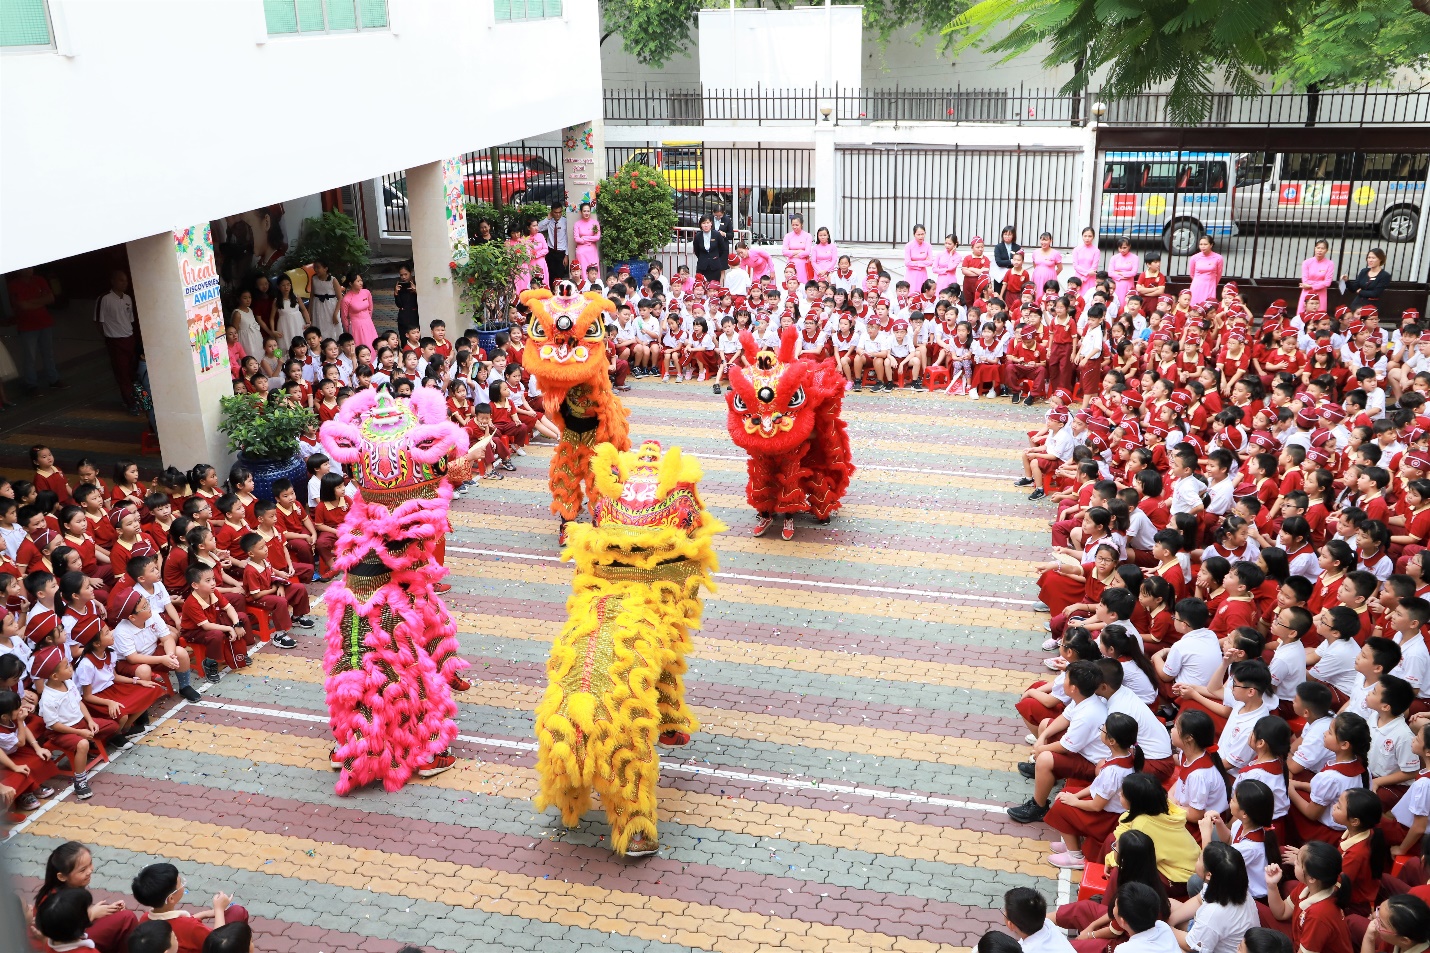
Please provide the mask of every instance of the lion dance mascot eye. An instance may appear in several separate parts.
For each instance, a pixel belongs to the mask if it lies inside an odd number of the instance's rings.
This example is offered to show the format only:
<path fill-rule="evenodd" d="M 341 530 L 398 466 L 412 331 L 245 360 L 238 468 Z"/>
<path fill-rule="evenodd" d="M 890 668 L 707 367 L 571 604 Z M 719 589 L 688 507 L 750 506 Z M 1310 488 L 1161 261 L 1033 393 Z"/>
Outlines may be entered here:
<path fill-rule="evenodd" d="M 700 465 L 674 448 L 662 455 L 660 444 L 647 441 L 633 454 L 602 443 L 594 453 L 593 525 L 573 524 L 566 558 L 577 563 L 566 625 L 554 643 L 547 667 L 548 686 L 536 713 L 540 789 L 534 800 L 539 811 L 557 805 L 566 827 L 574 827 L 591 806 L 592 792 L 598 793 L 610 823 L 612 848 L 619 854 L 642 857 L 658 850 L 656 819 L 657 744 L 684 745 L 698 725 L 684 700 L 685 655 L 702 612 L 701 586 L 714 590 L 711 575 L 718 568 L 711 538 L 726 528 L 706 511 L 697 493 Z"/>
<path fill-rule="evenodd" d="M 795 513 L 810 512 L 823 524 L 840 506 L 853 473 L 847 429 L 841 415 L 845 381 L 832 357 L 818 362 L 798 357 L 799 332 L 794 326 L 783 329 L 779 351 L 759 350 L 749 332 L 740 332 L 748 367 L 731 368 L 730 387 L 726 394 L 728 431 L 734 442 L 748 453 L 747 500 L 759 515 L 752 535 L 763 536 L 777 515 L 783 515 L 782 538 L 793 539 Z"/>
<path fill-rule="evenodd" d="M 469 465 L 462 459 L 469 443 L 463 429 L 448 420 L 444 401 L 437 390 L 419 389 L 408 399 L 394 399 L 384 390 L 359 392 L 346 400 L 337 417 L 322 426 L 320 439 L 333 460 L 352 467 L 359 494 L 339 531 L 335 563 L 346 575 L 324 593 L 328 614 L 325 689 L 336 746 L 330 761 L 341 773 L 335 788 L 340 796 L 379 779 L 388 791 L 397 791 L 414 773 L 426 778 L 451 767 L 455 760 L 446 752 L 457 733 L 457 710 L 449 685 L 468 664 L 459 657 L 454 622 L 433 587 L 447 572 L 434 558 L 438 543 L 449 530 L 448 511 L 453 492 L 452 479 Z M 459 461 L 448 474 L 448 457 Z"/>
<path fill-rule="evenodd" d="M 551 509 L 561 520 L 560 543 L 566 545 L 567 524 L 579 516 L 583 500 L 583 481 L 587 499 L 594 498 L 590 462 L 597 444 L 610 443 L 622 451 L 630 449 L 626 409 L 615 395 L 610 382 L 604 315 L 615 311 L 614 303 L 597 292 L 578 293 L 570 281 L 557 282 L 555 294 L 544 289 L 524 291 L 518 300 L 532 311 L 523 356 L 523 369 L 537 378 L 547 415 L 562 431 L 550 465 L 549 483 L 553 497 Z"/>

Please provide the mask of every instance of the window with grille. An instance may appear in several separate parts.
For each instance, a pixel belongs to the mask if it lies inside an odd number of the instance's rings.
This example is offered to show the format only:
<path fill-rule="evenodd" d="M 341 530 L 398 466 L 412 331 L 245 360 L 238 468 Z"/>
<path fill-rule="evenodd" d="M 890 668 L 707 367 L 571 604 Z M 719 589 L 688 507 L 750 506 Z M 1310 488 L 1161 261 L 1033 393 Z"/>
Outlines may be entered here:
<path fill-rule="evenodd" d="M 563 15 L 562 0 L 493 0 L 495 17 L 497 22 L 514 22 L 553 18 L 559 18 Z"/>
<path fill-rule="evenodd" d="M 318 33 L 354 32 L 368 30 L 384 30 L 388 28 L 387 0 L 263 0 L 267 29 L 270 36 Z"/>
<path fill-rule="evenodd" d="M 29 50 L 50 48 L 54 45 L 47 0 L 4 0 L 0 5 L 0 48 L 8 50 Z"/>

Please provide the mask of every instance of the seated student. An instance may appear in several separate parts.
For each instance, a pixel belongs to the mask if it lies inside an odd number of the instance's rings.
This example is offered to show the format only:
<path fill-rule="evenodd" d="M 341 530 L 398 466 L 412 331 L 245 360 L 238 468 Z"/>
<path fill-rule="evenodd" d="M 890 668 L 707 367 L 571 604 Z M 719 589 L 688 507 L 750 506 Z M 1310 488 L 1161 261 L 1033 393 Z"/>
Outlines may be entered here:
<path fill-rule="evenodd" d="M 1421 768 L 1408 790 L 1390 809 L 1390 816 L 1382 820 L 1381 826 L 1388 842 L 1393 856 L 1414 855 L 1418 852 L 1430 812 L 1430 757 L 1427 753 L 1427 740 L 1430 736 L 1430 723 L 1426 723 L 1416 732 L 1412 749 L 1421 762 Z M 0 701 L 0 712 L 5 707 Z"/>
<path fill-rule="evenodd" d="M 1156 687 L 1157 673 L 1143 652 L 1142 641 L 1127 621 L 1118 621 L 1103 628 L 1099 640 L 1103 654 L 1121 664 L 1124 672 L 1123 682 L 1146 706 L 1156 703 L 1158 692 Z M 1110 590 L 1108 594 L 1121 593 L 1129 608 L 1132 600 L 1126 590 Z"/>
<path fill-rule="evenodd" d="M 1166 789 L 1152 776 L 1144 772 L 1129 775 L 1123 781 L 1122 798 L 1126 810 L 1113 834 L 1113 839 L 1118 840 L 1131 829 L 1145 833 L 1154 842 L 1158 870 L 1167 884 L 1170 897 L 1183 898 L 1187 896 L 1187 883 L 1194 875 L 1200 847 L 1187 828 L 1185 813 L 1180 807 L 1170 802 Z M 1116 865 L 1116 859 L 1109 854 L 1107 861 L 1109 867 Z"/>
<path fill-rule="evenodd" d="M 1323 744 L 1332 755 L 1331 761 L 1308 781 L 1291 781 L 1288 790 L 1292 808 L 1291 816 L 1295 832 L 1301 841 L 1318 840 L 1334 843 L 1340 840 L 1345 827 L 1334 818 L 1334 806 L 1345 791 L 1353 787 L 1366 788 L 1370 782 L 1370 774 L 1366 766 L 1371 744 L 1371 732 L 1364 719 L 1353 713 L 1342 713 L 1335 717 L 1323 740 Z"/>
<path fill-rule="evenodd" d="M 94 717 L 83 703 L 80 691 L 72 682 L 74 671 L 63 649 L 51 646 L 38 651 L 33 661 L 33 674 L 36 682 L 44 685 L 39 701 L 38 713 L 49 731 L 47 744 L 67 754 L 73 769 L 75 797 L 82 800 L 93 796 L 87 780 L 92 750 L 118 733 L 118 725 L 109 719 Z"/>
<path fill-rule="evenodd" d="M 1033 761 L 1019 764 L 1019 772 L 1035 781 L 1034 795 L 1023 804 L 1009 809 L 1009 817 L 1020 823 L 1032 823 L 1043 819 L 1050 808 L 1049 795 L 1057 780 L 1072 778 L 1090 782 L 1095 776 L 1095 764 L 1107 756 L 1108 750 L 1101 740 L 1101 730 L 1106 718 L 1106 702 L 1096 694 L 1102 682 L 1102 674 L 1096 662 L 1080 662 L 1070 664 L 1066 672 L 1065 689 L 1073 702 L 1053 724 L 1066 723 L 1066 731 L 1058 739 L 1033 745 Z M 1052 733 L 1045 729 L 1044 737 Z"/>
<path fill-rule="evenodd" d="M 1324 641 L 1317 649 L 1307 649 L 1308 678 L 1321 682 L 1332 689 L 1335 708 L 1341 708 L 1355 686 L 1355 660 L 1360 650 L 1355 640 L 1360 631 L 1360 619 L 1350 607 L 1338 605 L 1320 611 L 1315 618 L 1315 629 Z"/>
<path fill-rule="evenodd" d="M 1405 718 L 1414 693 L 1408 683 L 1394 675 L 1382 675 L 1366 697 L 1365 705 L 1375 716 L 1368 721 L 1371 738 L 1369 759 L 1367 765 L 1372 780 L 1367 787 L 1378 794 L 1387 810 L 1405 793 L 1408 784 L 1417 778 L 1421 759 L 1413 752 L 1414 734 Z"/>
<path fill-rule="evenodd" d="M 1240 627 L 1218 643 L 1222 646 L 1223 657 L 1215 673 L 1205 685 L 1176 682 L 1171 689 L 1180 710 L 1202 709 L 1211 716 L 1219 734 L 1225 726 L 1227 720 L 1238 708 L 1230 672 L 1235 664 L 1249 660 L 1262 661 L 1265 645 L 1259 633 L 1253 628 Z M 1274 712 L 1274 695 L 1271 699 Z"/>
<path fill-rule="evenodd" d="M 1274 824 L 1275 796 L 1270 787 L 1263 782 L 1253 778 L 1241 781 L 1229 803 L 1229 812 L 1234 822 L 1228 827 L 1219 814 L 1205 813 L 1198 826 L 1202 845 L 1208 845 L 1217 840 L 1228 843 L 1242 855 L 1248 872 L 1249 889 L 1255 900 L 1264 901 L 1268 893 L 1264 872 L 1269 859 L 1280 859 L 1280 842 Z"/>
<path fill-rule="evenodd" d="M 1392 673 L 1410 684 L 1415 696 L 1409 711 L 1410 716 L 1430 709 L 1430 652 L 1427 648 L 1423 635 L 1425 627 L 1430 624 L 1430 601 L 1412 596 L 1399 600 L 1384 620 L 1385 636 L 1391 638 L 1400 646 L 1402 658 Z"/>
<path fill-rule="evenodd" d="M 1228 790 L 1225 767 L 1217 750 L 1216 735 L 1210 716 L 1203 711 L 1189 710 L 1179 714 L 1170 732 L 1170 743 L 1178 752 L 1175 782 L 1170 790 L 1171 800 L 1185 811 L 1189 824 L 1199 823 L 1208 814 L 1218 815 L 1228 807 Z"/>
<path fill-rule="evenodd" d="M 1175 644 L 1154 654 L 1151 661 L 1161 684 L 1164 697 L 1174 699 L 1171 689 L 1175 683 L 1206 685 L 1215 674 L 1222 660 L 1222 649 L 1214 632 L 1206 627 L 1210 616 L 1206 603 L 1200 599 L 1191 597 L 1177 601 L 1174 610 L 1174 625 L 1179 637 Z"/>
<path fill-rule="evenodd" d="M 1233 629 L 1243 626 L 1256 627 L 1259 616 L 1254 594 L 1265 580 L 1265 572 L 1253 562 L 1240 561 L 1232 564 L 1222 579 L 1222 588 L 1225 595 L 1216 609 L 1209 626 L 1220 638 L 1225 638 Z M 1208 564 L 1204 560 L 1203 567 Z"/>
<path fill-rule="evenodd" d="M 1419 896 L 1411 894 L 1400 894 L 1387 899 L 1378 905 L 1375 916 L 1370 918 L 1365 939 L 1361 947 L 1362 953 L 1372 953 L 1376 949 L 1387 947 L 1394 953 L 1409 953 L 1414 950 L 1424 949 L 1430 941 L 1430 906 Z"/>
<path fill-rule="evenodd" d="M 1283 897 L 1280 886 L 1285 878 L 1281 863 L 1271 863 L 1266 867 L 1265 876 L 1268 888 L 1267 905 L 1276 921 L 1289 922 L 1292 946 L 1299 953 L 1354 953 L 1343 909 L 1349 904 L 1349 887 L 1342 879 L 1342 858 L 1336 847 L 1328 843 L 1313 840 L 1295 853 L 1293 888 L 1289 896 Z"/>
<path fill-rule="evenodd" d="M 255 528 L 248 523 L 246 509 L 236 495 L 226 494 L 219 498 L 215 505 L 218 512 L 223 518 L 222 522 L 214 524 L 211 528 L 220 547 L 229 553 L 231 558 L 241 563 L 244 557 L 239 541 Z"/>
<path fill-rule="evenodd" d="M 316 530 L 307 510 L 298 497 L 296 489 L 290 481 L 280 479 L 274 482 L 272 489 L 275 499 L 276 528 L 297 565 L 316 566 Z M 307 579 L 311 577 L 311 572 L 305 576 L 300 573 L 300 578 Z"/>
<path fill-rule="evenodd" d="M 156 681 L 118 674 L 118 656 L 113 647 L 113 632 L 94 618 L 82 630 L 76 629 L 76 638 L 85 646 L 75 667 L 74 682 L 81 690 L 83 700 L 92 712 L 101 714 L 118 723 L 120 737 L 127 737 L 140 733 L 148 724 L 147 710 L 167 694 L 167 687 Z"/>
<path fill-rule="evenodd" d="M 151 626 L 152 612 L 149 601 L 139 592 L 130 590 L 121 593 L 111 602 L 110 613 L 117 657 L 116 672 L 138 679 L 153 680 L 156 674 L 165 679 L 169 670 L 175 673 L 181 696 L 194 703 L 201 697 L 191 684 L 189 652 L 179 650 L 176 637 L 169 634 L 166 628 Z"/>
<path fill-rule="evenodd" d="M 217 590 L 217 580 L 213 569 L 203 565 L 194 565 L 189 568 L 186 581 L 191 593 L 184 602 L 181 633 L 185 643 L 204 646 L 203 668 L 206 680 L 212 683 L 218 683 L 220 662 L 225 656 L 225 648 L 230 649 L 235 666 L 240 669 L 248 665 L 247 649 L 257 640 L 247 633 L 237 613 Z"/>
<path fill-rule="evenodd" d="M 1310 539 L 1311 529 L 1304 517 L 1299 515 L 1292 515 L 1285 518 L 1280 527 L 1279 540 L 1280 546 L 1287 554 L 1289 572 L 1313 582 L 1321 574 L 1321 568 Z"/>
<path fill-rule="evenodd" d="M 172 953 L 179 949 L 177 936 L 168 922 L 161 920 L 149 920 L 137 925 L 127 939 L 127 953 Z"/>
<path fill-rule="evenodd" d="M 1258 907 L 1249 885 L 1249 877 L 1243 854 L 1230 844 L 1213 840 L 1204 847 L 1196 868 L 1206 883 L 1201 892 L 1187 901 L 1173 904 L 1172 923 L 1186 949 L 1211 953 L 1236 953 L 1245 933 L 1260 924 Z M 1189 924 L 1186 918 L 1195 916 Z"/>
<path fill-rule="evenodd" d="M 1035 681 L 1025 692 L 1015 706 L 1029 731 L 1028 744 L 1036 743 L 1043 728 L 1062 713 L 1070 700 L 1064 688 L 1066 673 L 1064 669 L 1051 682 L 1044 680 Z M 1063 640 L 1060 646 L 1060 660 L 1067 665 L 1080 660 L 1096 661 L 1102 657 L 1100 650 L 1090 638 L 1086 630 L 1080 627 L 1072 627 L 1065 631 Z"/>
<path fill-rule="evenodd" d="M 1381 585 L 1379 581 L 1372 573 L 1357 570 L 1347 574 L 1337 592 L 1339 602 L 1356 612 L 1359 623 L 1359 631 L 1355 638 L 1358 644 L 1364 645 L 1366 639 L 1372 635 L 1379 620 L 1371 610 L 1369 602 Z"/>
<path fill-rule="evenodd" d="M 1153 575 L 1163 578 L 1172 586 L 1177 601 L 1191 594 L 1180 556 L 1183 549 L 1183 537 L 1176 529 L 1163 529 L 1154 536 L 1152 553 L 1157 565 L 1152 571 Z"/>
<path fill-rule="evenodd" d="M 1162 904 L 1153 888 L 1144 883 L 1126 882 L 1120 884 L 1110 911 L 1113 922 L 1119 932 L 1128 938 L 1121 946 L 1123 953 L 1182 953 L 1182 947 L 1176 932 L 1162 919 Z"/>
<path fill-rule="evenodd" d="M 1291 779 L 1308 780 L 1332 761 L 1332 753 L 1325 747 L 1324 738 L 1330 727 L 1334 712 L 1330 687 L 1321 683 L 1309 680 L 1299 685 L 1292 706 L 1294 718 L 1301 720 L 1305 724 L 1294 745 L 1290 763 Z"/>
<path fill-rule="evenodd" d="M 290 599 L 301 593 L 301 601 L 305 607 L 300 609 L 295 603 L 295 615 L 302 617 L 307 615 L 307 592 L 302 583 L 311 579 L 315 568 L 313 563 L 301 561 L 294 558 L 278 522 L 278 510 L 275 504 L 260 501 L 254 508 L 257 527 L 255 531 L 265 542 L 267 549 L 266 561 L 276 577 L 286 579 L 287 594 Z"/>
<path fill-rule="evenodd" d="M 201 953 L 253 953 L 254 948 L 253 931 L 251 926 L 247 921 L 241 922 L 230 922 L 214 929 L 205 940 Z M 415 948 L 408 947 L 404 949 L 411 950 Z M 404 953 L 401 949 L 397 953 Z"/>
<path fill-rule="evenodd" d="M 56 790 L 45 783 L 57 773 L 51 753 L 40 745 L 26 723 L 22 710 L 22 696 L 15 691 L 0 689 L 0 807 L 26 812 L 38 809 L 42 800 L 52 797 Z"/>
<path fill-rule="evenodd" d="M 1103 844 L 1116 826 L 1123 809 L 1120 796 L 1122 781 L 1127 775 L 1142 770 L 1144 759 L 1138 741 L 1138 723 L 1129 715 L 1110 713 L 1102 729 L 1102 741 L 1109 748 L 1110 756 L 1102 761 L 1092 782 L 1079 790 L 1066 789 L 1056 797 L 1044 821 L 1063 834 L 1064 849 L 1048 859 L 1053 866 L 1066 869 L 1083 869 L 1087 861 L 1100 862 L 1104 857 Z"/>
<path fill-rule="evenodd" d="M 1321 573 L 1315 582 L 1311 596 L 1307 599 L 1307 607 L 1314 615 L 1319 613 L 1321 609 L 1339 604 L 1339 589 L 1348 573 L 1355 570 L 1355 562 L 1354 551 L 1342 540 L 1332 540 L 1321 546 L 1318 558 Z"/>
<path fill-rule="evenodd" d="M 1178 637 L 1175 627 L 1172 610 L 1176 600 L 1173 588 L 1165 579 L 1154 574 L 1145 576 L 1139 589 L 1137 604 L 1139 609 L 1146 614 L 1146 631 L 1141 633 L 1144 649 L 1149 654 L 1174 644 Z"/>
<path fill-rule="evenodd" d="M 1350 881 L 1351 893 L 1346 912 L 1358 916 L 1369 916 L 1381 886 L 1382 876 L 1390 871 L 1392 861 L 1384 836 L 1379 827 L 1384 814 L 1379 799 L 1373 792 L 1363 788 L 1352 788 L 1343 793 L 1335 808 L 1336 821 L 1345 826 L 1345 832 L 1339 842 L 1342 858 L 1343 875 Z"/>
<path fill-rule="evenodd" d="M 1291 731 L 1286 722 L 1276 715 L 1266 715 L 1252 727 L 1249 742 L 1253 759 L 1234 773 L 1232 780 L 1232 794 L 1245 780 L 1257 780 L 1267 785 L 1273 792 L 1275 803 L 1273 819 L 1276 824 L 1278 836 L 1284 838 L 1285 818 L 1289 810 L 1287 759 L 1291 748 Z"/>
<path fill-rule="evenodd" d="M 245 598 L 250 607 L 262 607 L 271 615 L 273 629 L 272 642 L 281 648 L 290 649 L 297 646 L 289 631 L 295 625 L 311 628 L 313 624 L 312 618 L 301 614 L 294 619 L 295 611 L 306 611 L 308 604 L 306 589 L 292 579 L 275 572 L 267 561 L 268 545 L 259 533 L 250 533 L 243 538 L 242 545 L 247 561 L 244 571 Z"/>
<path fill-rule="evenodd" d="M 94 902 L 90 890 L 78 887 L 65 887 L 52 892 L 36 905 L 34 917 L 35 928 L 46 942 L 38 949 L 52 953 L 95 948 L 95 944 L 86 936 L 91 923 L 90 912 Z"/>
<path fill-rule="evenodd" d="M 1138 724 L 1138 742 L 1145 760 L 1142 770 L 1165 782 L 1173 777 L 1175 766 L 1170 738 L 1164 726 L 1149 706 L 1123 681 L 1126 670 L 1125 664 L 1114 658 L 1102 657 L 1097 663 L 1103 680 L 1096 693 L 1106 701 L 1109 714 L 1126 714 Z"/>
<path fill-rule="evenodd" d="M 151 625 L 165 628 L 171 637 L 176 637 L 180 627 L 179 611 L 161 580 L 162 572 L 158 559 L 155 555 L 134 556 L 128 561 L 126 573 L 133 582 L 132 591 L 140 593 L 150 604 L 152 611 Z"/>
<path fill-rule="evenodd" d="M 141 915 L 141 923 L 150 920 L 166 921 L 179 938 L 179 953 L 201 953 L 204 942 L 212 930 L 229 922 L 248 922 L 248 913 L 243 907 L 232 904 L 229 894 L 219 893 L 214 895 L 211 909 L 195 914 L 178 907 L 187 890 L 184 879 L 173 864 L 159 863 L 144 867 L 134 878 L 131 885 L 131 891 L 136 901 L 142 906 L 150 908 L 149 912 Z M 213 920 L 212 927 L 202 921 Z"/>
<path fill-rule="evenodd" d="M 1047 903 L 1042 894 L 1029 887 L 1016 887 L 1007 891 L 1004 896 L 1003 912 L 1005 921 L 1025 953 L 1070 953 L 1073 949 L 1064 932 L 1047 918 Z"/>
<path fill-rule="evenodd" d="M 1229 705 L 1225 723 L 1218 740 L 1218 750 L 1224 762 L 1232 769 L 1239 769 L 1251 763 L 1256 757 L 1250 740 L 1253 729 L 1263 717 L 1274 714 L 1276 707 L 1272 697 L 1272 680 L 1266 665 L 1258 658 L 1235 662 L 1229 669 L 1230 690 L 1224 696 Z M 1202 694 L 1198 699 L 1205 706 L 1209 699 Z M 1215 720 L 1216 712 L 1210 712 Z"/>
<path fill-rule="evenodd" d="M 1044 651 L 1055 649 L 1069 623 L 1079 625 L 1093 632 L 1099 631 L 1105 624 L 1116 619 L 1116 614 L 1104 604 L 1104 598 L 1110 596 L 1115 600 L 1131 601 L 1126 590 L 1112 588 L 1117 572 L 1117 558 L 1114 546 L 1098 546 L 1091 567 L 1083 567 L 1083 601 L 1066 606 L 1045 624 L 1049 637 L 1042 645 Z"/>
<path fill-rule="evenodd" d="M 1312 616 L 1303 607 L 1292 606 L 1276 611 L 1269 627 L 1269 633 L 1275 640 L 1275 647 L 1269 665 L 1280 715 L 1288 720 L 1296 716 L 1293 711 L 1297 688 L 1306 681 L 1306 652 L 1301 639 L 1313 626 Z"/>

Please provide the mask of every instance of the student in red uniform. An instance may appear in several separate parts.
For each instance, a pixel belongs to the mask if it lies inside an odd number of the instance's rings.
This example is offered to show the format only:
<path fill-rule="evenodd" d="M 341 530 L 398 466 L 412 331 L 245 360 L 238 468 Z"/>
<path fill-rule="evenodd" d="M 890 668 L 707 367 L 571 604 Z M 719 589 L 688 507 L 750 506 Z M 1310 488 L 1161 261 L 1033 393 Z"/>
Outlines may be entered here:
<path fill-rule="evenodd" d="M 225 656 L 225 648 L 230 648 L 236 669 L 246 667 L 248 663 L 247 648 L 256 641 L 247 634 L 235 610 L 217 591 L 217 581 L 214 569 L 201 565 L 192 565 L 187 572 L 187 583 L 191 593 L 184 602 L 181 617 L 181 634 L 187 644 L 203 644 L 206 656 L 203 662 L 204 677 L 211 683 L 219 682 L 219 663 Z"/>
<path fill-rule="evenodd" d="M 309 566 L 308 572 L 301 575 L 301 579 L 311 579 L 315 564 L 317 534 L 306 508 L 299 499 L 295 488 L 286 478 L 273 481 L 272 488 L 276 503 L 277 528 L 296 564 Z"/>
<path fill-rule="evenodd" d="M 1334 816 L 1337 822 L 1344 825 L 1345 831 L 1339 842 L 1342 858 L 1343 875 L 1350 881 L 1351 896 L 1346 909 L 1349 914 L 1365 917 L 1370 915 L 1381 886 L 1381 877 L 1391 869 L 1391 856 L 1383 834 L 1379 828 L 1383 810 L 1378 794 L 1364 788 L 1353 788 L 1343 793 L 1335 807 Z"/>
<path fill-rule="evenodd" d="M 93 749 L 118 733 L 118 724 L 106 718 L 95 718 L 83 703 L 79 688 L 72 682 L 74 671 L 63 649 L 49 645 L 37 653 L 33 660 L 32 673 L 37 683 L 43 683 L 44 688 L 40 696 L 38 712 L 49 732 L 48 745 L 64 752 L 69 757 L 74 773 L 74 791 L 77 798 L 83 800 L 92 796 L 88 781 L 88 770 Z"/>
<path fill-rule="evenodd" d="M 305 608 L 295 611 L 297 615 L 307 615 L 307 594 L 301 583 L 313 577 L 314 565 L 294 558 L 281 530 L 277 505 L 260 501 L 255 507 L 256 521 L 256 531 L 264 540 L 268 547 L 267 560 L 270 566 L 276 573 L 285 577 L 295 586 L 302 591 Z"/>
<path fill-rule="evenodd" d="M 179 907 L 187 891 L 184 879 L 174 865 L 167 862 L 146 866 L 134 878 L 130 887 L 136 902 L 151 909 L 140 917 L 141 921 L 160 920 L 167 922 L 179 940 L 178 953 L 202 953 L 204 942 L 213 930 L 231 922 L 247 922 L 248 914 L 245 908 L 232 904 L 230 895 L 222 893 L 214 894 L 211 909 L 196 914 Z"/>
<path fill-rule="evenodd" d="M 77 841 L 68 841 L 55 848 L 48 857 L 43 883 L 36 893 L 33 908 L 36 912 L 54 895 L 66 889 L 74 889 L 87 895 L 95 865 L 93 855 L 85 845 Z M 135 913 L 126 909 L 122 900 L 95 904 L 91 898 L 90 905 L 81 908 L 87 912 L 89 925 L 86 935 L 100 951 L 124 951 L 126 938 L 138 922 Z"/>
<path fill-rule="evenodd" d="M 157 556 L 159 550 L 140 530 L 140 520 L 136 510 L 125 508 L 112 513 L 111 522 L 116 531 L 116 538 L 110 548 L 111 564 L 117 577 L 121 567 L 126 567 L 130 559 L 139 556 Z"/>
<path fill-rule="evenodd" d="M 255 507 L 259 501 L 254 492 L 255 486 L 252 472 L 241 466 L 235 466 L 230 472 L 228 485 L 231 492 L 238 497 L 244 507 L 247 520 L 251 525 L 255 524 Z"/>
<path fill-rule="evenodd" d="M 44 953 L 69 953 L 69 951 L 98 949 L 97 943 L 87 935 L 92 924 L 90 912 L 94 905 L 90 891 L 82 888 L 63 888 L 50 893 L 44 900 L 36 905 L 34 920 L 35 929 L 42 938 L 34 948 Z M 116 953 L 122 949 L 117 944 L 105 948 L 105 953 Z"/>
<path fill-rule="evenodd" d="M 315 581 L 323 581 L 334 572 L 333 560 L 339 531 L 350 510 L 350 502 L 345 492 L 346 477 L 340 473 L 323 474 L 320 482 L 319 497 L 313 520 L 317 538 L 316 549 L 319 560 Z"/>
<path fill-rule="evenodd" d="M 54 493 L 61 504 L 71 504 L 73 501 L 70 487 L 64 473 L 56 467 L 53 452 L 45 445 L 35 445 L 30 448 L 30 459 L 35 469 L 34 486 L 37 491 L 47 490 Z"/>
<path fill-rule="evenodd" d="M 216 523 L 211 527 L 219 547 L 228 553 L 231 558 L 241 563 L 244 558 L 241 542 L 242 538 L 255 530 L 255 526 L 249 522 L 247 513 L 241 501 L 233 494 L 225 494 L 216 502 L 215 509 L 222 517 L 224 521 Z"/>
<path fill-rule="evenodd" d="M 284 649 L 296 648 L 296 642 L 287 631 L 295 624 L 292 614 L 292 605 L 288 595 L 291 588 L 287 582 L 278 578 L 267 562 L 267 545 L 259 533 L 250 533 L 243 537 L 242 544 L 246 559 L 243 575 L 246 600 L 249 606 L 261 607 L 269 613 L 273 627 L 272 643 Z M 306 591 L 294 584 L 301 593 L 306 603 Z"/>
<path fill-rule="evenodd" d="M 1281 864 L 1273 863 L 1266 866 L 1265 877 L 1268 889 L 1267 906 L 1276 921 L 1289 924 L 1293 950 L 1297 953 L 1354 953 L 1343 910 L 1350 900 L 1348 885 L 1342 878 L 1342 860 L 1339 851 L 1331 844 L 1313 840 L 1296 852 L 1294 866 L 1295 882 L 1289 897 L 1282 897 L 1283 868 Z"/>
<path fill-rule="evenodd" d="M 51 797 L 56 792 L 46 782 L 57 773 L 51 752 L 40 746 L 22 714 L 23 698 L 18 692 L 0 689 L 0 806 L 26 812 L 38 809 L 42 800 Z"/>

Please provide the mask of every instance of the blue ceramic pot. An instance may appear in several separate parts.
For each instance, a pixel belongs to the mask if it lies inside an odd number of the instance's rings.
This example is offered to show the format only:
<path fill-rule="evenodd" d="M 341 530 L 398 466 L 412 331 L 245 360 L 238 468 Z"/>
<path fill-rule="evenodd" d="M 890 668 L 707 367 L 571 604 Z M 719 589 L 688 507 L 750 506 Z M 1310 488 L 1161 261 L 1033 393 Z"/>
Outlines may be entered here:
<path fill-rule="evenodd" d="M 306 466 L 300 454 L 296 452 L 287 460 L 260 458 L 251 458 L 243 454 L 239 454 L 239 462 L 253 473 L 255 486 L 254 493 L 261 500 L 269 502 L 275 501 L 272 485 L 275 480 L 286 478 L 298 489 L 300 499 L 305 499 L 307 475 Z"/>

